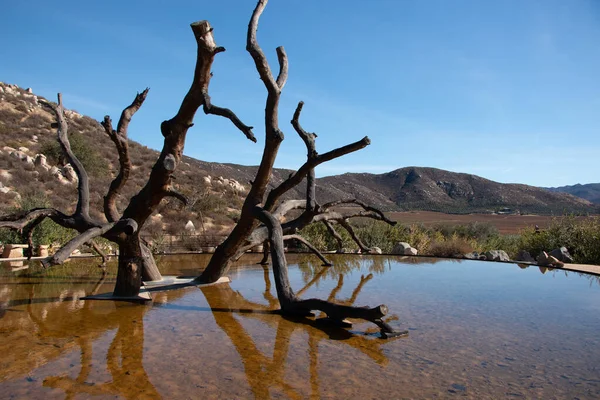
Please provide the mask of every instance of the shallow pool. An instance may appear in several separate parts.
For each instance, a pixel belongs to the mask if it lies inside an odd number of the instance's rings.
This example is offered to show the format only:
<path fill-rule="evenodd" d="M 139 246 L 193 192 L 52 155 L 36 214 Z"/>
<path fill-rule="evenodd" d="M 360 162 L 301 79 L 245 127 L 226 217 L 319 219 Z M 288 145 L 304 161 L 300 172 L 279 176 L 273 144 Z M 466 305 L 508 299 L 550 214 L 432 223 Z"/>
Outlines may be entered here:
<path fill-rule="evenodd" d="M 600 398 L 600 288 L 597 276 L 497 263 L 369 256 L 334 257 L 334 268 L 323 267 L 311 256 L 290 257 L 290 278 L 296 292 L 305 297 L 318 297 L 356 305 L 386 304 L 390 310 L 388 321 L 395 328 L 409 330 L 409 337 L 381 340 L 374 325 L 357 321 L 348 331 L 318 323 L 319 315 L 311 319 L 286 319 L 269 311 L 278 307 L 270 272 L 254 264 L 258 258 L 248 257 L 230 271 L 231 283 L 202 288 L 192 287 L 155 293 L 153 305 L 80 300 L 84 295 L 111 291 L 114 284 L 114 264 L 106 277 L 92 260 L 71 262 L 45 271 L 36 266 L 14 272 L 0 263 L 0 398 L 183 398 L 421 398 L 465 396 L 472 398 Z M 164 274 L 191 275 L 207 263 L 206 256 L 163 256 L 158 262 Z"/>

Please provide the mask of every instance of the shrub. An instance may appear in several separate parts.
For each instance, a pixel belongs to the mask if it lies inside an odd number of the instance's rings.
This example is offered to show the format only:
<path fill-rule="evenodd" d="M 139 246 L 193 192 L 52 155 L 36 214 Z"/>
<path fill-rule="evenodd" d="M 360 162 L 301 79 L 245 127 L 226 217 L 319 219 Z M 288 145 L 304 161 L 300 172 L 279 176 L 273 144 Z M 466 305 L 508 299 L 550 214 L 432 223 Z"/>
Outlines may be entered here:
<path fill-rule="evenodd" d="M 465 254 L 473 252 L 473 248 L 471 243 L 465 239 L 458 236 L 459 235 L 455 235 L 451 237 L 452 238 L 432 242 L 428 247 L 426 254 L 431 256 L 442 257 L 459 257 Z"/>
<path fill-rule="evenodd" d="M 89 143 L 89 140 L 79 133 L 73 133 L 69 135 L 69 141 L 73 152 L 83 165 L 89 175 L 96 176 L 106 175 L 108 171 L 108 161 L 102 157 L 93 144 Z M 48 140 L 41 145 L 40 152 L 44 154 L 51 162 L 58 164 L 65 164 L 64 154 L 59 144 L 56 140 Z"/>

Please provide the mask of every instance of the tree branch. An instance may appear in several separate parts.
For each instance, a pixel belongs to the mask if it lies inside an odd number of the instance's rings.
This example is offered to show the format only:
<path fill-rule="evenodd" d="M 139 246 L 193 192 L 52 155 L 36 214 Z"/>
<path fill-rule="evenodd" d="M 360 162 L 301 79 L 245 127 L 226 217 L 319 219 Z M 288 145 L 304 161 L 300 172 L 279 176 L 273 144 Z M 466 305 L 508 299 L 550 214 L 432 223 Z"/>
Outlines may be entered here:
<path fill-rule="evenodd" d="M 67 159 L 73 168 L 78 177 L 78 200 L 76 208 L 75 215 L 87 221 L 91 221 L 89 214 L 89 179 L 86 171 L 81 163 L 72 151 L 67 133 L 68 127 L 64 113 L 64 107 L 62 101 L 62 94 L 58 92 L 58 106 L 42 100 L 41 104 L 51 109 L 54 113 L 57 119 L 57 137 L 60 145 Z"/>
<path fill-rule="evenodd" d="M 323 223 L 326 227 L 328 231 L 335 239 L 338 245 L 337 252 L 339 253 L 343 252 L 343 239 L 333 226 L 330 221 L 326 220 L 321 221 L 323 222 Z"/>
<path fill-rule="evenodd" d="M 287 67 L 284 76 L 280 72 L 280 77 L 282 77 L 281 87 L 274 79 L 266 57 L 259 45 L 256 36 L 259 19 L 267 4 L 268 0 L 259 0 L 250 20 L 247 35 L 247 44 L 246 48 L 254 60 L 257 70 L 269 93 L 279 93 L 285 82 L 285 78 L 287 77 Z M 278 47 L 278 57 L 281 52 L 285 55 L 282 47 Z M 280 67 L 283 72 L 283 65 L 280 60 Z"/>
<path fill-rule="evenodd" d="M 131 220 L 120 220 L 116 222 L 111 222 L 98 226 L 93 227 L 81 233 L 61 247 L 55 254 L 41 261 L 44 267 L 61 264 L 71 255 L 74 250 L 98 236 L 109 235 L 117 236 L 121 232 L 130 235 L 137 231 L 137 225 L 135 221 Z"/>
<path fill-rule="evenodd" d="M 211 103 L 211 99 L 209 95 L 207 89 L 203 93 L 204 100 L 203 103 L 203 110 L 206 115 L 210 114 L 219 116 L 224 117 L 228 119 L 250 140 L 256 144 L 257 140 L 252 131 L 253 127 L 245 125 L 237 116 L 234 112 L 229 109 L 216 106 Z"/>
<path fill-rule="evenodd" d="M 282 195 L 299 184 L 307 175 L 309 172 L 317 166 L 323 163 L 350 153 L 360 150 L 370 144 L 369 137 L 365 137 L 359 141 L 350 144 L 319 155 L 309 160 L 299 169 L 293 173 L 277 187 L 270 192 L 265 203 L 265 209 L 270 210 L 276 203 Z"/>
<path fill-rule="evenodd" d="M 323 266 L 332 266 L 333 264 L 325 258 L 321 252 L 313 246 L 310 242 L 300 235 L 294 234 L 290 235 L 286 235 L 282 237 L 284 241 L 292 240 L 296 240 L 302 243 L 312 252 L 323 262 Z"/>
<path fill-rule="evenodd" d="M 376 214 L 380 217 L 379 219 L 387 223 L 392 226 L 395 226 L 398 222 L 388 219 L 382 211 L 376 208 L 356 199 L 348 199 L 344 200 L 333 201 L 322 205 L 322 209 L 327 210 L 335 206 L 346 204 L 354 204 L 358 205 L 364 209 L 365 211 L 372 212 Z"/>
<path fill-rule="evenodd" d="M 370 321 L 378 325 L 382 330 L 382 335 L 405 334 L 398 332 L 394 332 L 389 325 L 382 322 L 381 318 L 386 315 L 388 311 L 386 306 L 382 305 L 372 308 L 366 308 L 341 305 L 318 299 L 301 300 L 296 297 L 289 281 L 286 261 L 284 256 L 283 231 L 280 222 L 263 208 L 257 206 L 254 210 L 257 218 L 268 227 L 269 235 L 269 240 L 271 244 L 271 253 L 272 265 L 278 297 L 282 313 L 294 315 L 305 315 L 313 310 L 319 310 L 325 312 L 330 319 L 336 321 L 342 321 L 346 318 L 356 318 Z"/>
<path fill-rule="evenodd" d="M 190 203 L 187 197 L 181 193 L 172 188 L 170 188 L 165 192 L 164 196 L 167 197 L 173 197 L 177 199 L 182 202 L 184 206 L 186 206 Z"/>
<path fill-rule="evenodd" d="M 109 222 L 113 222 L 119 220 L 119 215 L 116 206 L 116 199 L 121 190 L 125 185 L 128 179 L 132 167 L 128 149 L 128 126 L 134 114 L 139 110 L 146 98 L 149 88 L 147 88 L 142 92 L 137 94 L 132 104 L 124 109 L 117 126 L 117 130 L 112 129 L 112 123 L 110 116 L 106 115 L 101 123 L 108 135 L 115 145 L 118 153 L 120 168 L 118 174 L 111 183 L 108 191 L 104 199 L 104 212 L 106 217 Z"/>

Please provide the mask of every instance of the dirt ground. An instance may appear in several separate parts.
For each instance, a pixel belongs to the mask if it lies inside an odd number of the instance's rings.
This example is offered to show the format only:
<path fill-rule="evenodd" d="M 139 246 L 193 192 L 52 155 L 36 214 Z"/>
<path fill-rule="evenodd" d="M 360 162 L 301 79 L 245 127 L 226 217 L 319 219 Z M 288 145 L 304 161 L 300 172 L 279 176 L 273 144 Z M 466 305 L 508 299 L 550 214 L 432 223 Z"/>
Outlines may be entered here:
<path fill-rule="evenodd" d="M 473 222 L 489 223 L 493 225 L 503 234 L 514 234 L 527 227 L 533 227 L 537 225 L 542 229 L 546 228 L 550 223 L 553 217 L 549 216 L 531 215 L 505 215 L 483 214 L 469 214 L 463 215 L 449 214 L 427 211 L 412 211 L 410 212 L 390 212 L 386 214 L 389 218 L 404 224 L 421 223 L 427 226 L 438 224 L 467 224 Z"/>

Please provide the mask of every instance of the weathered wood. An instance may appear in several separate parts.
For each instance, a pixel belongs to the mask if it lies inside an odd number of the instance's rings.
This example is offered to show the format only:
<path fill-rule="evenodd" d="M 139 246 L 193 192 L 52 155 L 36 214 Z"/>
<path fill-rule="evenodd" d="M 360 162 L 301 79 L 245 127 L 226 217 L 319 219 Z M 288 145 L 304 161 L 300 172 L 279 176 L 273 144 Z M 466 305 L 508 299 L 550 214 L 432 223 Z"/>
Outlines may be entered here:
<path fill-rule="evenodd" d="M 116 207 L 116 200 L 122 189 L 128 180 L 132 165 L 129 155 L 128 140 L 128 127 L 134 114 L 140 109 L 148 94 L 149 88 L 145 90 L 137 94 L 132 104 L 124 109 L 119 120 L 116 131 L 112 127 L 112 123 L 110 116 L 106 115 L 101 123 L 110 139 L 113 141 L 117 150 L 119 161 L 119 172 L 110 185 L 107 193 L 104 199 L 104 211 L 106 218 L 110 223 L 119 219 L 119 214 Z"/>
<path fill-rule="evenodd" d="M 255 214 L 260 221 L 267 226 L 269 233 L 269 239 L 271 246 L 271 252 L 272 266 L 277 293 L 282 313 L 292 315 L 301 315 L 309 313 L 313 310 L 319 310 L 325 312 L 330 320 L 342 322 L 347 318 L 355 318 L 370 321 L 378 325 L 385 332 L 394 332 L 392 328 L 381 319 L 389 312 L 385 305 L 381 305 L 372 308 L 360 307 L 338 304 L 319 299 L 311 299 L 301 300 L 296 297 L 289 281 L 287 264 L 284 253 L 284 239 L 283 230 L 280 223 L 272 214 L 260 207 L 255 207 Z"/>

